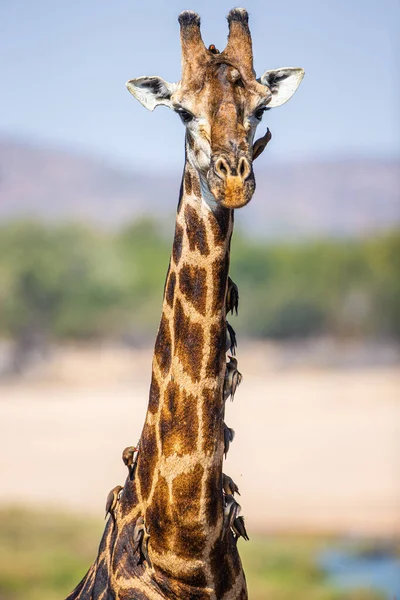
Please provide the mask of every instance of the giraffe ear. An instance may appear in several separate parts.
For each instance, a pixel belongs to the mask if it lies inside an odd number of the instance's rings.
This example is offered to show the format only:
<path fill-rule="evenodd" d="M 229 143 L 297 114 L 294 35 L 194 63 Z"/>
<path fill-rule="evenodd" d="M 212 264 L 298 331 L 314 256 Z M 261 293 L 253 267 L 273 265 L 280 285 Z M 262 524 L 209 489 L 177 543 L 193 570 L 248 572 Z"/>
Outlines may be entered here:
<path fill-rule="evenodd" d="M 159 105 L 165 105 L 172 108 L 171 97 L 179 85 L 175 83 L 170 83 L 157 76 L 144 76 L 130 80 L 125 84 L 130 93 L 146 108 L 151 111 Z"/>
<path fill-rule="evenodd" d="M 268 87 L 272 94 L 272 99 L 268 104 L 268 108 L 272 108 L 280 106 L 289 100 L 298 88 L 305 74 L 304 69 L 292 67 L 287 67 L 274 70 L 266 71 L 259 80 L 260 83 Z"/>

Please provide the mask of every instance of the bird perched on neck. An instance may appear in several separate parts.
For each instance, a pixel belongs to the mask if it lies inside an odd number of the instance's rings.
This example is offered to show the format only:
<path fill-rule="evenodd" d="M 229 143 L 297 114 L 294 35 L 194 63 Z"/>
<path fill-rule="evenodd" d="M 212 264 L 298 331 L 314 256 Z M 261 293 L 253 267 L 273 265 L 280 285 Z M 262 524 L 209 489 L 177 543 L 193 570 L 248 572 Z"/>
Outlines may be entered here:
<path fill-rule="evenodd" d="M 149 558 L 148 551 L 148 543 L 150 536 L 148 529 L 146 527 L 144 519 L 142 516 L 139 516 L 136 522 L 133 534 L 133 553 L 140 551 L 140 558 L 139 563 L 140 565 L 145 559 L 151 568 L 151 562 Z"/>
<path fill-rule="evenodd" d="M 237 285 L 234 283 L 230 277 L 228 277 L 228 281 L 226 299 L 226 313 L 232 312 L 230 313 L 233 315 L 234 310 L 238 316 L 239 293 Z"/>
<path fill-rule="evenodd" d="M 243 516 L 237 516 L 233 521 L 232 525 L 232 529 L 235 535 L 236 542 L 237 542 L 238 538 L 243 537 L 248 542 L 249 538 L 245 527 L 244 518 Z"/>
<path fill-rule="evenodd" d="M 232 326 L 226 320 L 226 352 L 230 351 L 232 355 L 236 354 L 237 341 L 236 334 Z"/>
<path fill-rule="evenodd" d="M 236 493 L 240 495 L 240 493 L 238 487 L 231 477 L 230 477 L 223 473 L 222 476 L 222 486 L 225 493 L 225 494 L 234 496 L 233 495 Z"/>
<path fill-rule="evenodd" d="M 237 388 L 240 384 L 242 380 L 242 374 L 238 371 L 237 366 L 237 359 L 229 355 L 229 363 L 227 363 L 226 368 L 224 383 L 224 400 L 226 401 L 229 396 L 231 397 L 231 400 L 233 400 Z"/>
<path fill-rule="evenodd" d="M 224 497 L 224 522 L 222 536 L 223 538 L 227 532 L 232 526 L 234 521 L 239 515 L 241 511 L 241 507 L 236 501 L 232 495 L 226 494 Z"/>
<path fill-rule="evenodd" d="M 229 450 L 230 444 L 233 440 L 235 435 L 235 431 L 231 428 L 229 428 L 224 422 L 224 454 L 226 459 L 228 451 Z"/>
<path fill-rule="evenodd" d="M 107 497 L 105 511 L 105 519 L 109 513 L 115 523 L 115 516 L 114 512 L 119 498 L 119 495 L 123 487 L 119 485 L 117 485 L 110 491 Z"/>
<path fill-rule="evenodd" d="M 128 468 L 129 472 L 129 476 L 132 481 L 133 477 L 137 460 L 137 455 L 135 458 L 135 454 L 138 450 L 138 448 L 134 446 L 129 446 L 124 449 L 122 455 L 122 459 L 124 463 Z"/>

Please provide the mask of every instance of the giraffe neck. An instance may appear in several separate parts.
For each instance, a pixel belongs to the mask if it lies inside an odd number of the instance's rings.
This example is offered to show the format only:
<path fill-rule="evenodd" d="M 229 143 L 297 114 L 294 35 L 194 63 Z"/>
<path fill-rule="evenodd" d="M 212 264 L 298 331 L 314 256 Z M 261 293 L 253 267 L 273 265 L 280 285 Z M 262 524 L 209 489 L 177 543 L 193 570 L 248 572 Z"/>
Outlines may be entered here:
<path fill-rule="evenodd" d="M 151 529 L 150 536 L 151 549 L 164 565 L 166 559 L 171 553 L 204 559 L 207 547 L 220 537 L 222 526 L 222 498 L 221 481 L 223 450 L 223 421 L 224 413 L 223 388 L 226 360 L 225 354 L 226 340 L 225 300 L 229 262 L 230 241 L 233 227 L 233 211 L 217 207 L 212 208 L 202 194 L 199 176 L 187 161 L 183 177 L 171 258 L 165 285 L 162 316 L 155 347 L 149 405 L 141 440 L 140 455 L 136 474 L 138 498 Z"/>

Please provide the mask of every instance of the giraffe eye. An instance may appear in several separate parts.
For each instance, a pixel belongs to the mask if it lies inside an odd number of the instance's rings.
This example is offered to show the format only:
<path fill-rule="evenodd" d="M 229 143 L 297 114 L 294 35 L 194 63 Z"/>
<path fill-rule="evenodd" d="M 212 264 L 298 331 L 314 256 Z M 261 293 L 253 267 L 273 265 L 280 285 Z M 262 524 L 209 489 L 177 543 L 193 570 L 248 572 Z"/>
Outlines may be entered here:
<path fill-rule="evenodd" d="M 194 118 L 194 116 L 189 112 L 183 109 L 178 109 L 177 111 L 183 123 L 186 123 L 184 124 L 191 122 Z"/>
<path fill-rule="evenodd" d="M 260 122 L 262 119 L 263 115 L 264 111 L 265 113 L 266 107 L 262 107 L 258 109 L 257 109 L 254 115 Z"/>

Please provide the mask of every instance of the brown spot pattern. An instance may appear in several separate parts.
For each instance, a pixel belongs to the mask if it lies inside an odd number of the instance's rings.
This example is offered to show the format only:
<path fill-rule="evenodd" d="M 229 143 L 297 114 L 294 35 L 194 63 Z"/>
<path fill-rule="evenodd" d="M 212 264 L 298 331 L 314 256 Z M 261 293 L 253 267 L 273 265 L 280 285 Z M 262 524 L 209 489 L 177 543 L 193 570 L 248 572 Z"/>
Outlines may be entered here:
<path fill-rule="evenodd" d="M 197 323 L 190 323 L 185 343 L 186 348 L 180 356 L 181 362 L 193 381 L 197 382 L 200 380 L 201 366 L 203 353 L 204 339 L 203 331 L 201 325 Z"/>
<path fill-rule="evenodd" d="M 125 482 L 124 491 L 119 502 L 120 509 L 122 517 L 124 517 L 130 513 L 137 503 L 137 499 L 136 482 L 134 478 L 131 482 L 128 474 Z"/>
<path fill-rule="evenodd" d="M 194 468 L 188 473 L 184 473 L 179 475 L 173 480 L 172 491 L 174 499 L 174 509 L 178 518 L 180 523 L 180 527 L 184 527 L 193 523 L 198 519 L 199 509 L 201 498 L 201 485 L 204 469 L 202 465 L 196 464 Z"/>
<path fill-rule="evenodd" d="M 152 498 L 152 502 L 146 511 L 145 520 L 146 525 L 149 529 L 150 535 L 149 544 L 155 548 L 159 552 L 168 551 L 172 549 L 172 543 L 171 528 L 174 524 L 170 506 L 168 485 L 164 477 L 159 476 L 154 494 Z"/>
<path fill-rule="evenodd" d="M 192 186 L 191 175 L 188 169 L 187 171 L 186 169 L 184 178 L 185 186 L 185 191 L 187 195 L 190 195 L 192 192 Z"/>
<path fill-rule="evenodd" d="M 186 524 L 186 526 L 180 528 L 176 532 L 174 539 L 174 549 L 179 556 L 183 557 L 187 556 L 193 558 L 200 558 L 205 549 L 206 541 L 206 535 L 201 524 L 197 521 Z"/>
<path fill-rule="evenodd" d="M 209 249 L 207 241 L 206 228 L 204 222 L 200 218 L 195 209 L 188 205 L 185 208 L 185 217 L 187 234 L 190 250 L 193 251 L 197 249 L 202 256 L 208 256 L 209 253 Z"/>
<path fill-rule="evenodd" d="M 121 569 L 121 565 L 125 566 L 127 562 L 132 567 L 136 567 L 139 557 L 134 555 L 132 551 L 133 543 L 133 535 L 134 525 L 132 522 L 128 522 L 119 530 L 114 549 L 112 560 L 112 565 L 113 571 L 117 571 Z"/>
<path fill-rule="evenodd" d="M 225 243 L 230 230 L 230 225 L 233 218 L 233 211 L 232 211 L 221 206 L 218 206 L 216 210 L 211 214 L 209 216 L 209 221 L 213 233 L 215 245 L 219 246 Z"/>
<path fill-rule="evenodd" d="M 174 326 L 175 348 L 176 352 L 180 359 L 182 366 L 192 379 L 196 382 L 200 380 L 201 365 L 203 353 L 204 339 L 203 331 L 201 325 L 191 322 L 189 317 L 185 315 L 181 302 L 178 299 L 175 303 L 174 320 Z"/>
<path fill-rule="evenodd" d="M 193 191 L 194 195 L 198 198 L 200 198 L 201 194 L 201 191 L 199 178 L 197 174 L 195 173 L 192 177 L 192 183 Z"/>
<path fill-rule="evenodd" d="M 229 266 L 229 257 L 227 254 L 224 258 L 215 260 L 212 265 L 212 277 L 214 285 L 212 308 L 213 315 L 221 311 L 225 305 L 225 301 Z"/>
<path fill-rule="evenodd" d="M 190 302 L 199 313 L 205 316 L 206 312 L 206 304 L 207 290 L 206 279 L 207 273 L 205 268 L 190 266 L 186 264 L 182 266 L 179 275 L 179 287 L 181 292 L 187 301 Z"/>
<path fill-rule="evenodd" d="M 168 373 L 171 365 L 171 351 L 172 353 L 171 344 L 171 335 L 168 320 L 163 313 L 161 320 L 157 337 L 154 351 L 159 367 L 161 371 L 164 376 Z"/>
<path fill-rule="evenodd" d="M 140 451 L 138 457 L 137 475 L 140 477 L 141 493 L 146 500 L 150 493 L 153 478 L 155 475 L 155 470 L 158 458 L 157 445 L 155 426 L 151 426 L 146 424 L 141 437 L 140 444 Z"/>
<path fill-rule="evenodd" d="M 175 346 L 180 339 L 180 335 L 183 329 L 187 328 L 189 319 L 185 315 L 182 304 L 180 299 L 178 298 L 175 304 L 174 313 L 174 334 Z"/>
<path fill-rule="evenodd" d="M 172 251 L 172 254 L 175 265 L 178 265 L 182 254 L 183 232 L 183 228 L 178 224 L 176 224 L 175 234 Z"/>
<path fill-rule="evenodd" d="M 176 276 L 175 272 L 171 272 L 168 279 L 165 292 L 165 297 L 168 304 L 172 309 L 173 304 L 175 288 L 176 284 Z"/>
<path fill-rule="evenodd" d="M 212 325 L 210 332 L 210 343 L 209 354 L 206 366 L 206 372 L 208 377 L 218 377 L 220 373 L 225 359 L 226 337 L 226 329 L 225 320 L 221 317 L 220 323 Z"/>
<path fill-rule="evenodd" d="M 210 527 L 215 527 L 217 523 L 219 515 L 221 515 L 223 511 L 222 500 L 222 474 L 219 466 L 215 466 L 210 471 L 206 481 L 205 505 L 205 509 L 207 517 L 207 521 Z"/>
<path fill-rule="evenodd" d="M 179 456 L 192 453 L 196 449 L 198 424 L 197 406 L 196 399 L 191 395 L 187 394 L 185 390 L 181 390 L 171 381 L 166 389 L 165 401 L 162 408 L 159 429 L 163 455 L 167 458 L 175 453 Z"/>
<path fill-rule="evenodd" d="M 176 414 L 177 408 L 179 405 L 179 401 L 178 403 L 179 397 L 180 389 L 174 381 L 170 381 L 167 386 L 165 392 L 164 399 L 165 397 L 165 403 L 164 405 L 171 414 L 174 415 Z"/>
<path fill-rule="evenodd" d="M 203 404 L 207 407 L 203 412 L 203 429 L 204 445 L 202 449 L 206 455 L 214 454 L 220 444 L 223 437 L 223 419 L 222 410 L 223 406 L 222 391 L 222 387 L 221 390 L 220 399 L 218 393 L 210 389 L 203 390 Z"/>
<path fill-rule="evenodd" d="M 149 396 L 149 400 L 148 409 L 150 413 L 154 414 L 157 412 L 160 398 L 160 388 L 153 371 L 152 377 Z"/>

